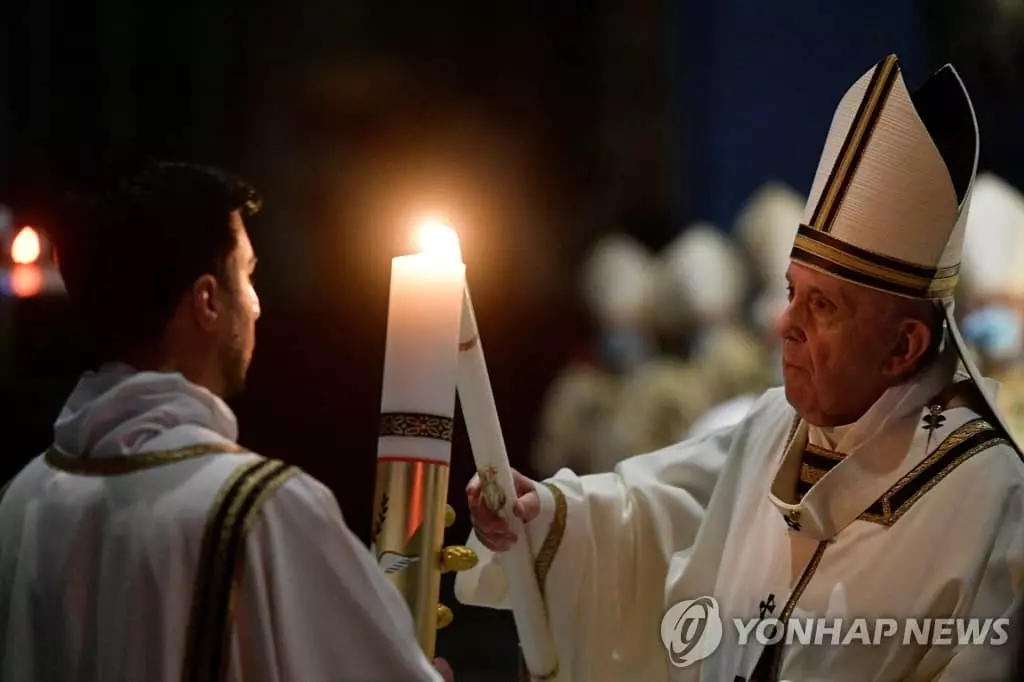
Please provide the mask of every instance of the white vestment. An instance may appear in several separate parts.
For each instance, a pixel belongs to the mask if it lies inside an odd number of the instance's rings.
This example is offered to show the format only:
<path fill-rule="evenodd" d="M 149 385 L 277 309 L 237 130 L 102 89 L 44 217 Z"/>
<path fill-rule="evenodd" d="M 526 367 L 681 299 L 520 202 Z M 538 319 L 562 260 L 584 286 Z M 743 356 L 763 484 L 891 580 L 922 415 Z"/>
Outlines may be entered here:
<path fill-rule="evenodd" d="M 687 434 L 688 439 L 703 437 L 715 431 L 736 425 L 746 417 L 760 396 L 755 394 L 742 394 L 729 399 L 716 405 L 710 409 L 694 422 Z"/>
<path fill-rule="evenodd" d="M 325 486 L 299 470 L 238 448 L 235 416 L 219 398 L 173 373 L 136 372 L 120 364 L 83 376 L 55 424 L 55 447 L 29 463 L 10 483 L 0 501 L 0 679 L 11 682 L 173 682 L 220 679 L 247 682 L 441 680 L 418 647 L 409 610 L 357 537 L 346 526 L 335 498 Z"/>
<path fill-rule="evenodd" d="M 866 415 L 830 443 L 819 430 L 799 423 L 781 388 L 769 390 L 739 425 L 623 462 L 611 473 L 579 477 L 566 469 L 539 486 L 542 514 L 526 525 L 558 650 L 563 682 L 750 681 L 762 650 L 770 662 L 773 650 L 750 642 L 742 646 L 733 619 L 788 618 L 794 639 L 780 649 L 779 667 L 767 679 L 851 681 L 887 680 L 1009 680 L 1014 638 L 1000 648 L 996 623 L 990 623 L 993 646 L 941 646 L 946 626 L 941 626 L 939 644 L 903 644 L 904 630 L 873 645 L 830 646 L 832 635 L 824 630 L 823 646 L 804 645 L 793 629 L 810 618 L 844 619 L 841 642 L 851 633 L 852 618 L 1015 618 L 1021 611 L 1021 588 L 1024 578 L 1024 466 L 1016 450 L 969 408 L 950 406 L 935 417 L 926 408 L 948 383 L 953 370 L 942 362 L 916 381 L 889 390 Z M 661 633 L 663 616 L 675 603 L 707 596 L 717 599 L 723 624 L 721 645 L 709 655 L 682 668 L 671 664 Z M 478 567 L 457 576 L 456 593 L 462 603 L 508 609 L 505 577 L 495 557 L 472 535 L 468 544 L 481 555 Z M 835 464 L 794 505 L 788 494 L 800 476 L 805 449 Z M 830 445 L 847 456 L 832 455 Z"/>

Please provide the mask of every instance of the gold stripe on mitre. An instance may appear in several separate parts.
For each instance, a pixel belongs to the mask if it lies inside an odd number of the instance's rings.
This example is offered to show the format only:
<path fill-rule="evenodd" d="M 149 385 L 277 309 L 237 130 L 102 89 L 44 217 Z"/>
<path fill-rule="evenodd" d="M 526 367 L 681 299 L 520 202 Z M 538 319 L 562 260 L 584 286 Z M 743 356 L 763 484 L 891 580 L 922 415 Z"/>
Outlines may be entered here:
<path fill-rule="evenodd" d="M 814 269 L 860 285 L 915 299 L 942 299 L 952 296 L 958 281 L 959 265 L 944 267 L 930 267 L 856 246 L 832 234 L 848 192 L 857 184 L 856 175 L 900 75 L 899 59 L 892 54 L 881 61 L 873 70 L 808 222 L 799 226 L 791 254 L 791 259 Z M 898 230 L 900 225 L 892 225 L 892 230 Z"/>
<path fill-rule="evenodd" d="M 846 190 L 851 182 L 859 161 L 867 146 L 889 95 L 900 71 L 898 61 L 894 55 L 889 55 L 875 69 L 839 153 L 829 178 L 816 206 L 810 222 L 811 226 L 824 232 L 829 232 L 834 222 Z"/>
<path fill-rule="evenodd" d="M 869 251 L 852 245 L 805 225 L 800 225 L 791 254 L 792 259 L 813 268 L 862 285 L 907 297 L 921 299 L 941 299 L 953 295 L 959 277 L 959 265 L 941 268 L 930 268 Z"/>

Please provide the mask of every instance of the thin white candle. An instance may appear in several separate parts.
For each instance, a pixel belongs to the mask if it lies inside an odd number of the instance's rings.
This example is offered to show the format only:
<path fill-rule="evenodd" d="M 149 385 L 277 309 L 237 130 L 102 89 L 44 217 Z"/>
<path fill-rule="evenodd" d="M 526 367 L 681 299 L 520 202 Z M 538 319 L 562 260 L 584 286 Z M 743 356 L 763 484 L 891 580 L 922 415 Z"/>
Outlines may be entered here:
<path fill-rule="evenodd" d="M 533 678 L 554 682 L 559 678 L 557 653 L 547 620 L 546 611 L 534 568 L 534 559 L 523 522 L 511 512 L 516 497 L 512 475 L 482 348 L 470 294 L 466 286 L 460 337 L 460 353 L 458 377 L 458 393 L 477 469 L 488 485 L 498 484 L 505 504 L 499 512 L 507 521 L 519 540 L 506 552 L 497 554 L 496 559 L 507 577 L 511 604 L 525 664 Z"/>

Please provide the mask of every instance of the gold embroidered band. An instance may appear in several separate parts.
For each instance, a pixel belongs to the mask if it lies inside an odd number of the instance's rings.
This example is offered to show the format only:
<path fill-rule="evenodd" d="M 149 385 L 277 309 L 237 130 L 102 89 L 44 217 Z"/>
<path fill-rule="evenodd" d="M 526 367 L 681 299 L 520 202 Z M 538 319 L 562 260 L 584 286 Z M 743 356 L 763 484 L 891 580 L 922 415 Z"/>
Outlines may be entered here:
<path fill-rule="evenodd" d="M 783 630 L 781 638 L 763 649 L 751 677 L 749 682 L 778 682 L 786 637 L 785 631 L 788 626 L 788 622 L 796 606 L 814 575 L 820 564 L 825 550 L 829 543 L 827 540 L 819 543 L 815 551 L 792 592 L 780 615 L 779 621 Z"/>
<path fill-rule="evenodd" d="M 543 483 L 553 494 L 555 502 L 555 511 L 553 520 L 535 560 L 535 572 L 542 597 L 545 593 L 546 578 L 564 536 L 567 514 L 567 503 L 563 492 L 555 484 Z"/>
<path fill-rule="evenodd" d="M 123 456 L 99 457 L 82 457 L 69 454 L 55 445 L 50 447 L 43 456 L 47 464 L 56 469 L 71 474 L 91 476 L 107 476 L 128 474 L 147 469 L 210 454 L 237 454 L 249 451 L 231 442 L 199 444 L 171 450 L 146 452 Z"/>
<path fill-rule="evenodd" d="M 806 225 L 800 224 L 791 254 L 792 259 L 817 269 L 860 284 L 906 297 L 921 299 L 935 299 L 948 297 L 953 294 L 958 281 L 959 265 L 935 269 L 879 254 L 854 246 Z"/>
<path fill-rule="evenodd" d="M 228 662 L 228 635 L 231 629 L 234 603 L 244 564 L 245 536 L 265 499 L 298 470 L 282 462 L 262 458 L 237 468 L 223 485 L 210 511 L 205 530 L 196 574 L 183 670 L 183 682 L 220 682 L 224 677 Z"/>
<path fill-rule="evenodd" d="M 968 459 L 994 446 L 1009 443 L 1003 434 L 982 418 L 978 418 L 968 422 L 954 431 L 926 458 L 897 482 L 861 515 L 858 519 L 890 526 L 900 519 L 916 502 Z"/>
<path fill-rule="evenodd" d="M 796 492 L 797 500 L 802 500 L 803 496 L 827 473 L 846 458 L 845 454 L 823 448 L 807 443 L 804 449 Z"/>
<path fill-rule="evenodd" d="M 429 438 L 451 442 L 453 438 L 453 418 L 434 415 L 411 413 L 385 413 L 381 415 L 379 433 L 380 437 L 392 436 Z"/>
<path fill-rule="evenodd" d="M 567 515 L 567 502 L 563 492 L 556 485 L 549 483 L 544 483 L 545 487 L 554 495 L 555 505 L 554 518 L 535 560 L 535 573 L 545 609 L 547 612 L 546 595 L 546 579 L 562 541 L 566 525 Z M 559 674 L 560 664 L 556 659 L 554 670 L 536 677 L 530 678 L 524 662 L 521 662 L 521 676 L 523 671 L 527 671 L 527 679 L 544 680 L 554 679 Z"/>

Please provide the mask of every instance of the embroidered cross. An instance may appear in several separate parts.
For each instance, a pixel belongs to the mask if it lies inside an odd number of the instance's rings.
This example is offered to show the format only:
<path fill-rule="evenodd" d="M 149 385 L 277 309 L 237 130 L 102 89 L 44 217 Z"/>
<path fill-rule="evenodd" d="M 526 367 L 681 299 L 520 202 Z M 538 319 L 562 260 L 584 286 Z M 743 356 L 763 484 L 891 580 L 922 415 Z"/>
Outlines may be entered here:
<path fill-rule="evenodd" d="M 923 417 L 924 425 L 924 429 L 929 432 L 932 432 L 941 427 L 946 419 L 942 413 L 943 409 L 941 405 L 931 405 L 929 408 L 929 413 Z"/>
<path fill-rule="evenodd" d="M 762 620 L 769 614 L 773 613 L 775 607 L 774 594 L 770 593 L 766 600 L 762 600 L 759 604 L 759 616 Z"/>

